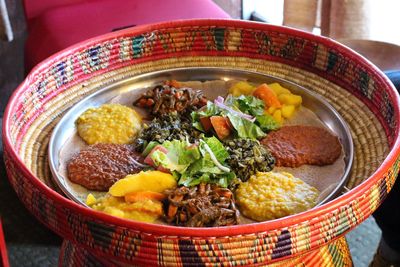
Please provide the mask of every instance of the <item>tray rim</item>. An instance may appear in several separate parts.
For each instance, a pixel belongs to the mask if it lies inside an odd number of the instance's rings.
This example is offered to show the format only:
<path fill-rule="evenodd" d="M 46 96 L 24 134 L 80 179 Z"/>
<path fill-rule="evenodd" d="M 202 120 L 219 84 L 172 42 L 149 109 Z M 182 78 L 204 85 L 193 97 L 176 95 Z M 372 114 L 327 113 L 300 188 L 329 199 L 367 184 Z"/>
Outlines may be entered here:
<path fill-rule="evenodd" d="M 329 110 L 335 118 L 340 124 L 344 131 L 344 135 L 348 138 L 343 142 L 348 142 L 348 152 L 342 142 L 341 144 L 345 154 L 345 170 L 339 182 L 329 194 L 315 206 L 308 210 L 312 210 L 327 203 L 344 192 L 346 182 L 349 180 L 354 158 L 354 145 L 350 128 L 342 116 L 323 96 L 291 81 L 271 75 L 254 71 L 240 69 L 236 68 L 204 67 L 189 67 L 187 68 L 175 68 L 155 71 L 133 76 L 110 84 L 86 96 L 77 102 L 66 111 L 53 129 L 49 140 L 48 149 L 48 160 L 51 172 L 51 179 L 66 196 L 71 200 L 85 207 L 90 208 L 70 191 L 62 182 L 63 178 L 59 173 L 55 162 L 54 161 L 55 154 L 59 153 L 59 150 L 53 152 L 58 133 L 69 118 L 75 115 L 77 111 L 82 111 L 79 106 L 85 106 L 84 104 L 90 100 L 107 93 L 109 91 L 117 91 L 119 87 L 126 85 L 133 85 L 138 82 L 143 82 L 142 79 L 146 80 L 149 79 L 167 74 L 172 73 L 172 77 L 177 72 L 179 73 L 188 71 L 211 72 L 215 71 L 220 75 L 226 72 L 228 76 L 232 72 L 231 76 L 239 75 L 248 76 L 253 75 L 260 79 L 271 79 L 275 82 L 287 84 L 293 87 L 318 101 Z M 305 212 L 301 212 L 295 214 L 283 217 L 278 219 L 283 219 Z M 141 88 L 127 90 L 130 92 Z M 321 120 L 326 127 L 329 128 L 322 119 Z M 173 227 L 178 227 L 176 226 L 169 225 Z M 268 221 L 275 221 L 276 219 Z M 98 104 L 99 100 L 95 103 Z"/>

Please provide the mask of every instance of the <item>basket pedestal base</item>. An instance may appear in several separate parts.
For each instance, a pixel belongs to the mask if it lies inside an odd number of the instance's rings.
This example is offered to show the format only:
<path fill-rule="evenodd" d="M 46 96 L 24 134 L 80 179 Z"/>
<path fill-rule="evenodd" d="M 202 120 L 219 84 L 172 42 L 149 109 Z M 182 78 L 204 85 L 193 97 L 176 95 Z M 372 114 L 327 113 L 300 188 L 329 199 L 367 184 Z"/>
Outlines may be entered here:
<path fill-rule="evenodd" d="M 287 259 L 270 264 L 269 266 L 275 267 L 300 266 L 308 267 L 321 266 L 329 266 L 342 267 L 353 266 L 349 249 L 345 237 L 341 237 L 327 245 L 300 256 Z M 64 240 L 61 249 L 59 261 L 59 266 L 62 267 L 91 266 L 105 266 L 109 267 L 126 266 L 137 266 L 123 263 L 119 263 L 116 261 L 112 261 L 104 257 L 97 256 L 87 250 L 76 245 L 72 242 L 68 240 Z M 191 266 L 195 263 L 191 262 L 187 264 Z M 203 265 L 200 262 L 196 264 Z"/>

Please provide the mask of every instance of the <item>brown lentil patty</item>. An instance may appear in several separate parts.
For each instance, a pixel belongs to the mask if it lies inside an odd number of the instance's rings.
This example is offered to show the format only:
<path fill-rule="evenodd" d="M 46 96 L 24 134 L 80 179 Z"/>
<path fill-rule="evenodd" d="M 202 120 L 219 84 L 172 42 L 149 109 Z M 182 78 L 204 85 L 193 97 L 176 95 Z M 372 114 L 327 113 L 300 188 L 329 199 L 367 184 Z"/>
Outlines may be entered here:
<path fill-rule="evenodd" d="M 69 179 L 73 182 L 81 185 L 91 190 L 107 191 L 112 184 L 129 174 L 138 173 L 142 168 L 140 162 L 139 164 L 140 157 L 133 149 L 132 145 L 116 144 L 94 144 L 96 145 L 91 145 L 84 149 L 70 160 L 67 167 Z"/>
<path fill-rule="evenodd" d="M 298 167 L 304 164 L 317 165 L 322 166 L 334 163 L 341 153 L 342 148 L 338 138 L 325 129 L 312 126 L 303 126 L 297 125 L 295 126 L 285 126 L 276 131 L 269 133 L 268 136 L 261 141 L 272 153 L 276 160 L 276 166 L 293 167 Z"/>

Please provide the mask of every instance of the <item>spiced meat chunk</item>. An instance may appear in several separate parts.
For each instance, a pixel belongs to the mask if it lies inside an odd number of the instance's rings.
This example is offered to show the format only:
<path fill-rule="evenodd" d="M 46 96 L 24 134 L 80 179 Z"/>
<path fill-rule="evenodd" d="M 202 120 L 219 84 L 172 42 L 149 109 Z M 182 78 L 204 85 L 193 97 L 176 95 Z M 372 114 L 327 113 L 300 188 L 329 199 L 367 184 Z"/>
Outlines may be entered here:
<path fill-rule="evenodd" d="M 133 104 L 139 107 L 151 109 L 151 114 L 154 115 L 166 114 L 172 112 L 184 112 L 192 110 L 196 110 L 203 106 L 208 102 L 206 98 L 201 90 L 195 90 L 191 88 L 180 88 L 176 85 L 164 85 L 159 85 L 150 90 L 145 93 Z"/>
<path fill-rule="evenodd" d="M 229 189 L 220 187 L 214 184 L 206 184 L 202 183 L 192 188 L 182 186 L 166 193 L 168 194 L 167 213 L 166 218 L 168 222 L 178 225 L 190 227 L 212 227 L 234 225 L 239 224 L 239 212 L 235 205 L 233 194 Z"/>

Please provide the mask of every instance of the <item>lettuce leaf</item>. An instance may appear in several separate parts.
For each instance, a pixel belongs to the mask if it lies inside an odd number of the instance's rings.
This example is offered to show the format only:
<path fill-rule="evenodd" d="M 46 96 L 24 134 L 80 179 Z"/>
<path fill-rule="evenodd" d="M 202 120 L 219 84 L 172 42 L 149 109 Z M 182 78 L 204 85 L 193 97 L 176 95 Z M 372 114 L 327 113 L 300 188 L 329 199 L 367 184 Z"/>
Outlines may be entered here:
<path fill-rule="evenodd" d="M 201 158 L 192 163 L 182 174 L 178 182 L 181 185 L 189 186 L 193 186 L 202 183 L 216 183 L 223 187 L 227 187 L 230 183 L 236 176 L 228 167 L 224 166 L 224 161 L 228 158 L 229 154 L 226 149 L 220 141 L 215 137 L 211 137 L 200 140 L 199 150 L 201 154 Z"/>
<path fill-rule="evenodd" d="M 265 136 L 266 135 L 262 130 L 262 129 L 255 124 L 247 120 L 233 115 L 228 113 L 227 116 L 229 119 L 232 125 L 235 129 L 237 131 L 238 137 L 242 138 L 259 139 Z"/>
<path fill-rule="evenodd" d="M 234 110 L 256 117 L 256 121 L 252 122 L 234 114 L 224 109 L 219 108 L 217 105 L 210 101 L 207 102 L 207 106 L 203 107 L 200 111 L 194 112 L 191 114 L 193 122 L 193 126 L 197 129 L 204 132 L 204 128 L 200 122 L 200 118 L 205 117 L 209 117 L 218 115 L 228 117 L 230 121 L 237 133 L 237 136 L 243 138 L 259 139 L 265 136 L 264 131 L 270 131 L 279 128 L 279 124 L 276 123 L 273 118 L 267 115 L 264 115 L 264 111 L 265 105 L 263 101 L 253 96 L 247 95 L 243 95 L 236 97 L 228 95 L 224 102 L 225 105 Z"/>
<path fill-rule="evenodd" d="M 246 113 L 255 116 L 264 114 L 265 103 L 261 100 L 253 96 L 247 95 L 242 95 L 238 97 L 237 96 L 235 105 L 244 113 Z"/>
<path fill-rule="evenodd" d="M 216 177 L 218 180 L 217 184 L 218 184 L 223 187 L 228 187 L 236 177 L 236 175 L 232 172 L 228 172 L 230 173 L 224 173 Z"/>
<path fill-rule="evenodd" d="M 221 112 L 221 111 L 213 102 L 209 101 L 208 101 L 206 106 L 202 108 L 198 111 L 193 111 L 191 114 L 192 119 L 193 123 L 192 122 L 193 127 L 203 132 L 204 132 L 204 129 L 201 123 L 200 122 L 200 118 L 205 117 L 210 117 L 215 115 L 219 115 Z"/>
<path fill-rule="evenodd" d="M 179 185 L 193 186 L 203 182 L 206 183 L 216 183 L 222 186 L 227 187 L 232 180 L 236 177 L 234 173 L 230 171 L 229 167 L 224 166 L 224 162 L 228 157 L 229 155 L 226 149 L 220 141 L 215 137 L 201 139 L 199 146 L 181 140 L 165 141 L 162 145 L 166 150 L 155 150 L 149 155 L 156 166 L 161 166 L 171 172 L 178 181 Z M 204 148 L 204 146 L 208 146 L 208 148 Z"/>
<path fill-rule="evenodd" d="M 207 104 L 205 108 L 203 108 L 197 112 L 197 113 L 199 117 L 208 117 L 216 115 L 219 115 L 221 111 L 213 102 L 209 101 L 207 101 Z"/>
<path fill-rule="evenodd" d="M 165 153 L 159 150 L 155 151 L 151 154 L 151 158 L 156 166 L 161 166 L 171 171 L 176 171 L 182 173 L 188 168 L 190 164 L 199 159 L 201 155 L 197 146 L 192 145 L 186 141 L 178 140 L 171 141 L 165 141 L 162 145 L 169 152 Z"/>
<path fill-rule="evenodd" d="M 221 163 L 225 161 L 229 156 L 229 154 L 227 150 L 221 142 L 214 136 L 209 138 L 204 138 L 204 140 L 206 143 L 210 148 L 219 162 Z"/>
<path fill-rule="evenodd" d="M 256 116 L 256 122 L 260 127 L 262 130 L 268 132 L 273 130 L 277 130 L 280 126 L 278 122 L 270 115 L 266 114 L 258 116 Z"/>
<path fill-rule="evenodd" d="M 156 141 L 150 141 L 145 147 L 145 148 L 142 153 L 142 156 L 146 157 L 151 151 L 152 149 L 158 145 L 160 145 L 160 143 Z"/>
<path fill-rule="evenodd" d="M 193 186 L 202 183 L 214 183 L 218 184 L 223 187 L 227 187 L 230 183 L 236 176 L 233 172 L 225 172 L 218 168 L 210 158 L 209 154 L 205 154 L 205 156 L 193 163 L 181 176 L 178 182 L 181 185 L 189 186 Z"/>
<path fill-rule="evenodd" d="M 168 157 L 179 164 L 182 164 L 187 165 L 200 158 L 200 154 L 199 150 L 197 146 L 189 143 L 190 142 L 179 140 L 173 140 L 171 141 L 167 141 L 163 142 L 162 146 L 166 148 L 168 151 Z"/>
<path fill-rule="evenodd" d="M 174 159 L 169 157 L 168 155 L 163 152 L 159 150 L 156 150 L 158 151 L 154 151 L 151 155 L 151 158 L 156 166 L 161 166 L 168 170 L 173 171 L 181 172 L 185 170 L 188 166 L 189 165 L 180 164 L 175 160 Z"/>
<path fill-rule="evenodd" d="M 210 183 L 211 181 L 210 174 L 206 173 L 204 173 L 199 176 L 190 176 L 186 174 L 183 174 L 180 179 L 179 181 L 179 185 L 183 185 L 189 187 L 197 185 L 201 183 Z"/>

